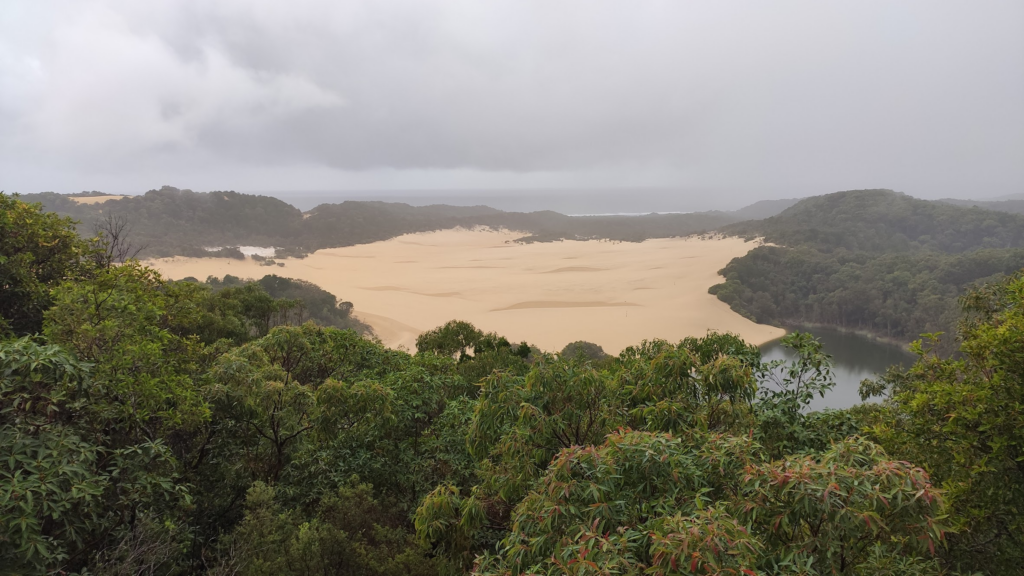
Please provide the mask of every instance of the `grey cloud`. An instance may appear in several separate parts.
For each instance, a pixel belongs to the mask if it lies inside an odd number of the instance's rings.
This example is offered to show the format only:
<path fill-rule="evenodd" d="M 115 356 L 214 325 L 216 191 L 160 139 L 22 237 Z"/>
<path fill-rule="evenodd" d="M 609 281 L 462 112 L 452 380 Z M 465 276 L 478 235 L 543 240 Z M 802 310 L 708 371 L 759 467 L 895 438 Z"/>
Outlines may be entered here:
<path fill-rule="evenodd" d="M 45 189 L 72 176 L 95 181 L 151 187 L 156 176 L 180 174 L 182 186 L 237 181 L 235 188 L 258 186 L 257 170 L 277 188 L 305 169 L 304 187 L 412 183 L 426 171 L 432 186 L 458 186 L 467 179 L 501 187 L 524 185 L 652 184 L 745 190 L 744 194 L 813 193 L 853 187 L 886 186 L 925 196 L 987 196 L 1024 189 L 1024 6 L 1018 2 L 719 2 L 713 3 L 576 1 L 434 2 L 419 0 L 376 0 L 369 2 L 231 0 L 14 2 L 0 7 L 0 126 L 1 169 L 23 188 Z"/>

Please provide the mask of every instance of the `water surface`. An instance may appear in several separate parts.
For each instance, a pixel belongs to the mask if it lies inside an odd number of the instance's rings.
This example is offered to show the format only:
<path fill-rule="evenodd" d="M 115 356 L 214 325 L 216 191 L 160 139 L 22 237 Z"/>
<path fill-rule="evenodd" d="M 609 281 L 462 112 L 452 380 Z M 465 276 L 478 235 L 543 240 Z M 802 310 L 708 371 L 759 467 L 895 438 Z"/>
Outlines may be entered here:
<path fill-rule="evenodd" d="M 875 341 L 859 335 L 826 328 L 816 328 L 812 330 L 800 330 L 812 334 L 822 342 L 824 352 L 833 356 L 836 386 L 823 398 L 816 398 L 810 407 L 814 409 L 831 408 L 846 408 L 860 402 L 859 385 L 862 380 L 880 375 L 893 365 L 909 366 L 914 362 L 915 356 L 905 350 Z M 795 358 L 793 351 L 783 346 L 778 339 L 761 346 L 762 357 L 766 360 L 790 360 Z"/>

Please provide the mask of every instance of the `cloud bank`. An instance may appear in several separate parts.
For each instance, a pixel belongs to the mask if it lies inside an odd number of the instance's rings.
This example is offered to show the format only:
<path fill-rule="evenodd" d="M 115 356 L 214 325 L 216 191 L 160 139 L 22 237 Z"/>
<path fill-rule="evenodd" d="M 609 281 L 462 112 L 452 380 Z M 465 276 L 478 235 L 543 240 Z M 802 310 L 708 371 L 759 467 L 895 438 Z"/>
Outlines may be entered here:
<path fill-rule="evenodd" d="M 7 0 L 0 10 L 0 188 L 20 191 L 101 189 L 131 193 L 168 183 L 199 189 L 230 188 L 239 190 L 666 186 L 682 189 L 712 189 L 747 198 L 809 194 L 856 187 L 890 187 L 921 196 L 985 197 L 1024 191 L 1024 5 L 1019 2 L 754 2 L 494 1 L 375 0 L 371 2 L 234 0 Z"/>

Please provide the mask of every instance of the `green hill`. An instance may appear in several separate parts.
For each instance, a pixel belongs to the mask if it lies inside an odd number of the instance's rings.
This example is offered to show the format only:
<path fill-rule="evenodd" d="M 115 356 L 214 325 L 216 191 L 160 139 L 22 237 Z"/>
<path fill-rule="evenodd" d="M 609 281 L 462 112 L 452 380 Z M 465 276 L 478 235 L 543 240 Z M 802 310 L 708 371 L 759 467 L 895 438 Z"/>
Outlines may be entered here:
<path fill-rule="evenodd" d="M 918 199 L 888 190 L 859 190 L 829 194 L 805 199 L 775 216 L 761 221 L 744 222 L 722 228 L 724 232 L 763 236 L 767 242 L 787 246 L 809 246 L 822 251 L 845 250 L 878 253 L 910 251 L 922 249 L 953 253 L 960 253 L 985 248 L 1001 248 L 1024 247 L 1024 216 L 972 207 L 968 208 Z"/>
<path fill-rule="evenodd" d="M 79 220 L 79 233 L 90 234 L 95 223 L 109 214 L 125 217 L 131 226 L 133 241 L 148 247 L 143 256 L 204 255 L 203 247 L 250 245 L 259 246 L 289 246 L 302 231 L 303 213 L 290 205 L 275 198 L 227 192 L 197 193 L 165 186 L 159 190 L 152 190 L 142 195 L 94 204 L 80 204 L 68 197 L 52 193 L 22 195 L 22 201 L 41 203 L 46 210 Z"/>
<path fill-rule="evenodd" d="M 730 262 L 721 272 L 727 280 L 710 290 L 735 310 L 761 323 L 784 325 L 822 324 L 864 332 L 895 341 L 909 340 L 925 332 L 951 331 L 956 314 L 956 299 L 969 285 L 994 280 L 1024 268 L 1024 216 L 982 209 L 921 200 L 887 190 L 859 190 L 824 195 L 803 200 L 775 217 L 725 226 L 721 231 L 748 237 L 763 237 L 768 244 Z"/>

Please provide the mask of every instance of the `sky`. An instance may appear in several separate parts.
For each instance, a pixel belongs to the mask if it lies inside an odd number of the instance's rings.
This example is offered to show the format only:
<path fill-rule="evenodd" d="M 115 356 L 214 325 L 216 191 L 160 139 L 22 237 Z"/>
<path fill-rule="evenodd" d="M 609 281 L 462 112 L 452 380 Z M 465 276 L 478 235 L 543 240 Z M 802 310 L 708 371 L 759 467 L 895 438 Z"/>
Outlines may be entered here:
<path fill-rule="evenodd" d="M 620 190 L 651 189 L 729 204 L 861 188 L 889 188 L 926 198 L 985 198 L 1024 192 L 1024 1 L 708 1 L 608 0 L 362 0 L 3 0 L 0 4 L 0 189 L 12 192 L 100 190 L 113 193 L 137 193 L 166 184 L 195 190 L 310 191 L 481 190 Z"/>

